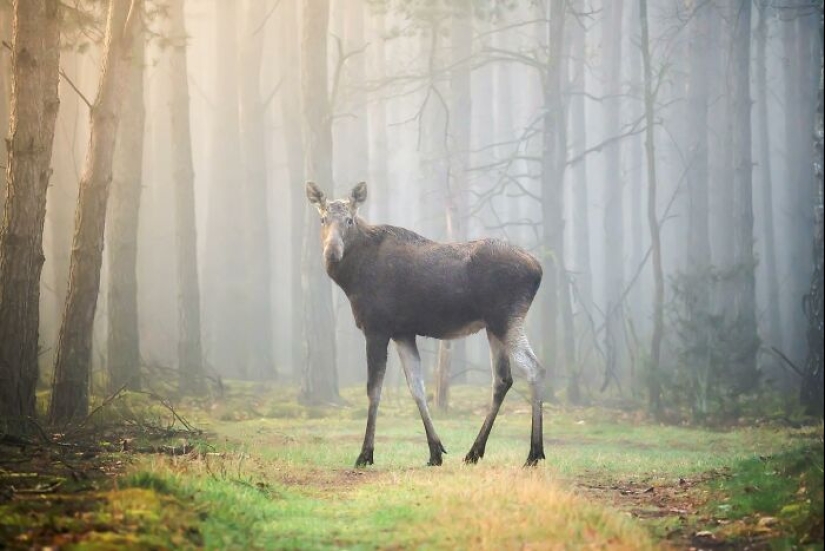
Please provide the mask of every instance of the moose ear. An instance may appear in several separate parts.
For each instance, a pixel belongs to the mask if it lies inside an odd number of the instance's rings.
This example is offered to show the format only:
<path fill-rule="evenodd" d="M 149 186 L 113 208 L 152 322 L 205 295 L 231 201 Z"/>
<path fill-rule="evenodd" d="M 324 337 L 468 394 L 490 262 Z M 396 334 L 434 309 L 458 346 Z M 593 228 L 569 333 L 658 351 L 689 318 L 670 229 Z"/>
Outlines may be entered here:
<path fill-rule="evenodd" d="M 351 204 L 353 208 L 357 208 L 361 203 L 365 202 L 367 195 L 367 186 L 365 182 L 360 182 L 354 186 L 351 192 Z"/>
<path fill-rule="evenodd" d="M 326 209 L 326 196 L 317 185 L 313 182 L 306 182 L 306 194 L 308 199 L 310 203 L 316 206 L 320 210 Z"/>

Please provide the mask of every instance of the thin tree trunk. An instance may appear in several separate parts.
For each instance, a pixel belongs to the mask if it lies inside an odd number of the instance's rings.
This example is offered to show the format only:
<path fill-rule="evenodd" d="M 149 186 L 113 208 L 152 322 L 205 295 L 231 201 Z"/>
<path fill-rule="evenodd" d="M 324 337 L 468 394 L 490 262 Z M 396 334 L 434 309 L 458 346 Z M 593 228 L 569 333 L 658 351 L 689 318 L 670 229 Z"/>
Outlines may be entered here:
<path fill-rule="evenodd" d="M 805 298 L 805 309 L 808 320 L 807 343 L 808 349 L 800 392 L 800 401 L 808 414 L 822 419 L 825 408 L 823 396 L 825 388 L 825 369 L 822 328 L 825 323 L 825 306 L 823 294 L 825 293 L 825 257 L 825 211 L 823 211 L 825 195 L 823 184 L 823 167 L 825 163 L 823 151 L 823 111 L 825 98 L 823 96 L 823 70 L 825 63 L 820 46 L 817 61 L 819 68 L 819 78 L 817 100 L 814 121 L 814 138 L 813 142 L 814 162 L 820 168 L 814 172 L 816 191 L 814 207 L 815 213 L 815 224 L 813 238 L 813 266 L 809 291 Z M 823 29 L 820 24 L 818 41 L 821 46 L 823 37 Z M 822 18 L 822 7 L 818 15 Z"/>
<path fill-rule="evenodd" d="M 92 329 L 99 290 L 106 211 L 121 101 L 129 68 L 132 40 L 140 25 L 142 0 L 133 0 L 129 3 L 114 1 L 110 4 L 105 43 L 97 98 L 91 110 L 91 129 L 89 145 L 79 192 L 71 257 L 69 287 L 58 342 L 50 416 L 51 422 L 66 422 L 86 415 L 88 408 L 92 338 Z"/>
<path fill-rule="evenodd" d="M 370 161 L 372 167 L 370 187 L 370 206 L 371 219 L 375 222 L 382 221 L 388 223 L 393 223 L 390 211 L 391 200 L 388 182 L 389 174 L 389 154 L 387 146 L 387 102 L 382 96 L 372 100 L 368 106 L 370 123 L 369 134 L 372 143 Z M 386 78 L 386 63 L 385 14 L 376 12 L 373 16 L 375 28 L 373 32 L 374 41 L 370 48 L 373 52 L 373 61 L 375 68 L 375 74 L 370 78 L 377 80 Z"/>
<path fill-rule="evenodd" d="M 807 346 L 806 334 L 808 325 L 800 305 L 801 298 L 809 292 L 810 282 L 808 270 L 812 264 L 812 253 L 810 245 L 810 236 L 814 231 L 815 222 L 811 206 L 814 202 L 815 192 L 810 137 L 814 132 L 817 80 L 822 46 L 818 30 L 822 29 L 821 11 L 812 8 L 808 1 L 796 0 L 784 6 L 783 40 L 786 71 L 784 76 L 786 113 L 785 118 L 787 174 L 786 182 L 790 192 L 790 241 L 787 262 L 794 268 L 788 272 L 784 302 L 787 306 L 787 314 L 784 319 L 787 329 L 785 341 L 790 359 L 798 365 L 804 364 Z"/>
<path fill-rule="evenodd" d="M 591 309 L 593 304 L 592 285 L 592 277 L 589 223 L 588 214 L 590 210 L 588 191 L 587 163 L 583 159 L 572 166 L 572 226 L 574 249 L 575 280 L 583 308 Z M 572 25 L 571 48 L 571 60 L 573 64 L 571 84 L 572 98 L 570 102 L 571 156 L 578 157 L 586 149 L 586 123 L 585 76 L 587 57 L 585 31 L 580 25 Z M 583 0 L 576 0 L 576 12 L 583 11 L 584 5 Z"/>
<path fill-rule="evenodd" d="M 78 193 L 78 187 L 87 138 L 85 134 L 88 114 L 87 106 L 68 83 L 69 79 L 78 86 L 82 86 L 81 54 L 63 51 L 61 55 L 61 68 L 68 78 L 60 80 L 59 95 L 62 99 L 56 127 L 55 144 L 52 159 L 53 172 L 47 193 L 46 232 L 44 242 L 49 242 L 44 267 L 47 271 L 46 285 L 41 285 L 41 292 L 48 286 L 52 295 L 52 310 L 48 318 L 41 320 L 41 344 L 44 349 L 39 362 L 45 380 L 52 380 L 58 334 L 67 292 L 74 212 Z"/>
<path fill-rule="evenodd" d="M 581 391 L 580 386 L 581 378 L 580 367 L 576 360 L 575 333 L 572 298 L 572 280 L 567 268 L 568 259 L 565 251 L 566 241 L 564 234 L 564 226 L 562 226 L 559 279 L 559 298 L 562 327 L 563 356 L 561 356 L 568 377 L 566 386 L 567 398 L 570 403 L 577 404 L 581 403 Z M 571 59 L 571 46 L 569 41 L 562 41 L 562 50 L 558 55 L 562 56 L 559 69 L 560 79 L 559 83 L 563 116 L 560 122 L 563 129 L 560 134 L 561 139 L 559 155 L 559 162 L 566 168 L 567 164 L 568 134 L 569 118 L 567 113 L 568 103 L 567 97 L 570 89 L 569 64 Z M 565 188 L 563 179 L 561 189 L 563 200 L 561 210 L 564 217 L 566 208 L 564 202 Z M 569 14 L 565 11 L 561 12 L 561 17 L 567 18 Z"/>
<path fill-rule="evenodd" d="M 3 47 L 0 51 L 0 129 L 4 138 L 8 136 L 12 90 L 12 77 L 11 54 Z M 7 2 L 0 2 L 0 38 L 5 43 L 12 43 L 12 25 L 13 13 L 11 3 Z M 6 196 L 6 181 L 4 177 L 0 182 L 0 213 L 3 212 Z M 1 164 L 6 165 L 8 160 L 4 158 Z"/>
<path fill-rule="evenodd" d="M 657 187 L 655 149 L 654 142 L 655 134 L 654 130 L 655 100 L 653 77 L 650 52 L 650 43 L 648 25 L 647 0 L 639 0 L 639 13 L 641 28 L 641 44 L 644 72 L 645 134 L 645 142 L 648 188 L 647 217 L 651 237 L 652 257 L 652 265 L 654 282 L 653 317 L 653 331 L 651 339 L 651 345 L 648 386 L 649 390 L 649 403 L 653 411 L 658 414 L 661 410 L 660 356 L 663 331 L 664 283 L 659 222 L 657 216 L 656 197 Z"/>
<path fill-rule="evenodd" d="M 302 261 L 303 275 L 302 279 L 305 337 L 305 362 L 300 395 L 305 403 L 340 402 L 336 365 L 334 321 L 331 284 L 322 266 L 322 256 L 316 243 L 318 229 L 317 216 L 305 202 L 304 243 Z M 305 179 L 316 183 L 329 192 L 333 189 L 332 166 L 333 150 L 327 72 L 327 35 L 329 12 L 329 0 L 305 0 L 303 5 L 302 38 L 302 103 L 305 162 Z"/>
<path fill-rule="evenodd" d="M 773 209 L 773 192 L 770 132 L 768 113 L 767 61 L 766 54 L 768 6 L 761 2 L 757 2 L 758 14 L 758 22 L 756 32 L 756 64 L 757 122 L 759 137 L 759 162 L 761 178 L 762 205 L 761 216 L 763 228 L 763 249 L 764 259 L 762 263 L 765 273 L 767 296 L 768 337 L 774 346 L 784 350 L 782 338 L 782 315 L 779 305 L 779 290 Z"/>
<path fill-rule="evenodd" d="M 613 372 L 619 377 L 625 377 L 625 356 L 622 345 L 624 341 L 624 307 L 620 301 L 624 288 L 624 231 L 623 195 L 624 183 L 621 164 L 622 141 L 617 141 L 605 146 L 604 187 L 604 252 L 605 256 L 604 283 L 606 306 L 605 314 L 607 318 L 605 324 L 606 348 Z M 604 5 L 602 48 L 606 82 L 605 91 L 607 97 L 603 100 L 606 139 L 621 134 L 621 108 L 622 42 L 623 0 L 607 0 Z"/>
<path fill-rule="evenodd" d="M 265 33 L 263 29 L 258 29 L 265 16 L 265 3 L 258 0 L 249 0 L 246 6 L 246 17 L 241 54 L 240 102 L 242 155 L 245 175 L 244 181 L 246 201 L 247 223 L 246 239 L 248 288 L 249 312 L 247 319 L 248 327 L 250 378 L 257 380 L 271 380 L 276 376 L 272 346 L 273 334 L 270 251 L 269 223 L 266 168 L 265 107 L 260 95 L 260 73 Z"/>
<path fill-rule="evenodd" d="M 543 260 L 546 268 L 543 287 L 544 299 L 541 304 L 542 328 L 544 334 L 543 361 L 548 373 L 552 372 L 550 366 L 556 365 L 557 360 L 558 326 L 560 282 L 567 282 L 564 270 L 564 251 L 563 188 L 566 154 L 566 119 L 562 94 L 562 80 L 567 78 L 563 71 L 563 55 L 565 12 L 565 0 L 551 0 L 549 7 L 549 23 L 547 27 L 547 39 L 551 54 L 544 77 L 544 106 L 542 160 L 542 238 L 545 249 Z"/>
<path fill-rule="evenodd" d="M 689 275 L 709 283 L 711 259 L 709 225 L 708 162 L 708 114 L 709 30 L 710 5 L 698 5 L 692 16 L 689 49 L 689 65 L 687 89 L 687 146 L 688 155 L 687 190 L 688 210 L 687 257 L 686 270 Z M 710 309 L 711 289 L 700 285 L 695 291 L 700 294 L 687 302 L 687 315 L 699 332 L 694 348 L 702 354 L 702 363 L 690 366 L 691 379 L 698 394 L 693 404 L 695 414 L 706 414 L 705 389 L 709 388 L 707 380 L 711 373 L 710 352 L 710 327 L 706 327 Z"/>
<path fill-rule="evenodd" d="M 708 210 L 709 206 L 708 189 L 708 88 L 707 84 L 708 72 L 708 45 L 709 35 L 708 20 L 711 7 L 707 5 L 698 6 L 691 23 L 693 27 L 689 49 L 688 116 L 688 127 L 689 151 L 687 180 L 688 190 L 688 223 L 689 227 L 687 248 L 688 268 L 698 274 L 710 269 L 710 244 Z M 707 307 L 707 301 L 703 301 L 701 308 Z"/>
<path fill-rule="evenodd" d="M 732 57 L 733 74 L 732 89 L 734 129 L 732 147 L 734 176 L 733 185 L 735 198 L 734 227 L 737 272 L 736 293 L 736 319 L 741 328 L 743 337 L 740 375 L 744 381 L 758 381 L 756 358 L 759 346 L 759 338 L 757 333 L 755 279 L 756 261 L 753 249 L 754 237 L 751 140 L 750 52 L 751 30 L 751 2 L 743 2 L 738 8 L 734 27 Z"/>
<path fill-rule="evenodd" d="M 190 127 L 190 104 L 187 55 L 187 36 L 184 15 L 184 0 L 172 0 L 169 5 L 169 37 L 171 45 L 170 64 L 171 92 L 170 110 L 175 208 L 178 336 L 177 357 L 180 391 L 185 394 L 199 394 L 203 391 L 204 375 L 202 344 L 196 220 L 194 191 L 195 179 L 192 156 L 192 139 Z"/>
<path fill-rule="evenodd" d="M 721 139 L 718 144 L 718 171 L 716 175 L 716 181 L 711 184 L 717 191 L 713 202 L 717 203 L 716 222 L 711 239 L 714 264 L 727 276 L 735 271 L 736 245 L 734 228 L 731 215 L 735 208 L 734 172 L 733 159 L 730 148 L 734 138 L 734 94 L 730 77 L 736 62 L 733 57 L 732 26 L 735 22 L 739 3 L 731 3 L 720 6 L 721 14 L 714 33 L 719 35 L 714 39 L 717 43 L 711 50 L 721 50 L 722 61 L 717 66 L 718 76 L 721 80 L 722 114 L 720 122 L 721 132 Z M 732 277 L 723 277 L 718 284 L 713 302 L 718 305 L 718 313 L 728 316 L 735 308 L 734 299 L 736 295 L 735 282 Z"/>
<path fill-rule="evenodd" d="M 238 44 L 238 3 L 224 0 L 215 0 L 216 17 L 214 30 L 217 43 L 215 82 L 216 106 L 209 148 L 211 167 L 208 200 L 206 236 L 207 246 L 204 253 L 203 296 L 204 317 L 208 328 L 208 358 L 221 374 L 244 379 L 249 378 L 247 322 L 251 297 L 246 289 L 247 283 L 244 254 L 246 217 L 244 195 L 245 187 L 238 175 L 242 172 L 241 159 L 238 84 L 239 69 Z"/>
<path fill-rule="evenodd" d="M 447 182 L 446 206 L 447 237 L 448 241 L 466 241 L 466 208 L 464 204 L 468 184 L 466 174 L 469 163 L 472 111 L 471 80 L 470 58 L 472 54 L 473 29 L 472 24 L 472 7 L 466 0 L 452 6 L 454 11 L 451 20 L 451 63 L 453 67 L 450 78 L 449 156 L 450 171 Z M 465 341 L 442 340 L 439 345 L 439 352 L 436 370 L 435 401 L 437 409 L 447 411 L 449 404 L 449 393 L 453 360 L 461 361 L 465 359 Z"/>
<path fill-rule="evenodd" d="M 646 168 L 644 159 L 643 138 L 640 134 L 629 138 L 628 151 L 628 186 L 627 195 L 629 199 L 629 240 L 630 245 L 629 264 L 632 271 L 642 264 L 646 253 L 644 238 L 645 210 Z M 628 39 L 631 45 L 628 56 L 630 87 L 630 95 L 637 99 L 628 106 L 630 120 L 635 121 L 643 117 L 644 111 L 643 98 L 643 74 L 641 54 L 638 46 L 640 30 L 639 9 L 638 3 L 633 1 L 629 12 Z M 638 332 L 646 332 L 646 327 L 649 316 L 649 301 L 645 290 L 650 287 L 645 273 L 639 275 L 637 281 L 628 294 L 630 321 Z M 639 369 L 638 360 L 640 352 L 637 347 L 631 353 L 628 375 L 631 392 L 635 397 L 639 388 L 637 378 Z"/>
<path fill-rule="evenodd" d="M 137 275 L 138 230 L 141 190 L 143 183 L 142 172 L 145 119 L 144 90 L 145 39 L 142 32 L 135 37 L 128 71 L 126 93 L 123 103 L 114 153 L 107 243 L 109 267 L 108 278 L 108 331 L 107 360 L 109 375 L 109 389 L 111 393 L 125 385 L 129 390 L 141 390 L 140 357 L 140 339 L 138 326 Z"/>
<path fill-rule="evenodd" d="M 14 34 L 12 40 L 12 69 L 14 76 L 12 85 L 10 131 L 7 141 L 6 196 L 0 233 L 0 419 L 3 432 L 22 433 L 27 429 L 26 418 L 35 416 L 35 389 L 38 378 L 38 345 L 40 276 L 44 259 L 42 246 L 47 190 L 51 172 L 50 165 L 56 119 L 59 106 L 58 85 L 60 21 L 59 16 L 59 2 L 55 0 L 16 0 L 14 4 Z"/>
<path fill-rule="evenodd" d="M 306 330 L 304 326 L 304 314 L 302 280 L 302 257 L 304 242 L 305 213 L 307 206 L 304 184 L 304 169 L 303 132 L 301 116 L 301 82 L 299 37 L 298 28 L 297 5 L 290 2 L 278 8 L 284 10 L 279 36 L 284 58 L 297 61 L 285 67 L 283 75 L 283 90 L 280 96 L 280 109 L 284 127 L 284 140 L 289 183 L 291 251 L 290 265 L 291 311 L 291 359 L 293 374 L 303 373 L 305 354 Z"/>

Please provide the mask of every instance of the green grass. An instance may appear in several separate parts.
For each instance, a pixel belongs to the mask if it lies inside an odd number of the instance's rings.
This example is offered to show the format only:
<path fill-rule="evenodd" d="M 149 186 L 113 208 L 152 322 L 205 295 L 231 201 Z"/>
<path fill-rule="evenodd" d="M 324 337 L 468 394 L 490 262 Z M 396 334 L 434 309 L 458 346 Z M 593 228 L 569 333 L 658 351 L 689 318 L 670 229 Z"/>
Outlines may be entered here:
<path fill-rule="evenodd" d="M 782 541 L 789 545 L 793 543 L 818 543 L 821 549 L 823 533 L 823 463 L 823 443 L 820 439 L 794 443 L 790 448 L 776 454 L 751 458 L 742 461 L 730 467 L 730 476 L 713 481 L 711 485 L 714 497 L 709 509 L 715 509 L 716 514 L 732 519 L 745 519 L 767 527 L 777 525 L 783 528 L 786 534 Z"/>
<path fill-rule="evenodd" d="M 343 390 L 346 407 L 304 407 L 297 404 L 296 390 L 232 383 L 219 401 L 181 403 L 176 409 L 209 433 L 208 442 L 199 447 L 200 453 L 186 456 L 142 455 L 110 489 L 94 494 L 95 502 L 70 519 L 53 521 L 59 531 L 84 534 L 71 541 L 68 548 L 92 549 L 122 546 L 138 548 L 279 549 L 654 549 L 668 533 L 697 531 L 719 517 L 732 524 L 725 537 L 741 539 L 758 527 L 758 515 L 776 515 L 780 523 L 769 530 L 772 541 L 791 543 L 818 541 L 812 518 L 822 518 L 822 429 L 793 430 L 766 426 L 713 430 L 658 425 L 631 411 L 545 406 L 545 460 L 535 469 L 521 468 L 529 449 L 530 415 L 523 388 L 508 397 L 489 440 L 485 457 L 477 466 L 465 466 L 462 460 L 481 425 L 489 397 L 489 388 L 454 387 L 449 413 L 434 412 L 435 426 L 449 452 L 441 468 L 425 467 L 429 452 L 418 412 L 405 389 L 386 388 L 379 415 L 373 466 L 362 470 L 352 467 L 360 449 L 366 415 L 364 388 Z M 21 512 L 12 506 L 0 506 L 0 528 Z M 687 515 L 669 512 L 671 508 L 691 508 Z M 25 518 L 33 525 L 45 520 L 38 516 Z M 634 491 L 654 487 L 652 494 Z"/>

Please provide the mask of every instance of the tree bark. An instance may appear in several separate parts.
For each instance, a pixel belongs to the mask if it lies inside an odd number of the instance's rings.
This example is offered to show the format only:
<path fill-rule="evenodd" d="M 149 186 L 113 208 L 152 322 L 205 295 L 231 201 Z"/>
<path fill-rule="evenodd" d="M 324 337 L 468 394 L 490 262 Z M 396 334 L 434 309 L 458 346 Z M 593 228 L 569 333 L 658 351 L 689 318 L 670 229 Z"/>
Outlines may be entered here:
<path fill-rule="evenodd" d="M 701 273 L 708 270 L 711 262 L 710 255 L 708 177 L 708 88 L 707 83 L 709 67 L 707 62 L 710 52 L 708 48 L 709 34 L 708 21 L 711 7 L 707 5 L 699 5 L 691 20 L 692 30 L 689 47 L 688 118 L 687 124 L 688 144 L 688 163 L 689 169 L 687 173 L 688 219 L 687 267 L 696 273 Z M 703 308 L 707 307 L 709 298 L 703 302 Z"/>
<path fill-rule="evenodd" d="M 184 0 L 172 0 L 169 5 L 169 37 L 171 44 L 170 64 L 171 92 L 170 110 L 175 208 L 175 225 L 176 243 L 178 339 L 177 349 L 178 385 L 180 391 L 185 394 L 199 394 L 203 391 L 204 381 L 201 322 L 196 220 L 194 191 L 195 179 L 192 156 L 192 139 L 190 125 L 190 102 L 188 78 L 187 37 L 184 15 Z"/>
<path fill-rule="evenodd" d="M 624 182 L 621 163 L 622 141 L 615 141 L 604 148 L 604 246 L 605 255 L 604 284 L 606 307 L 605 334 L 608 359 L 615 374 L 619 377 L 625 377 L 624 330 L 624 306 L 621 298 L 624 288 L 624 227 L 623 196 Z M 622 28 L 623 0 L 609 0 L 604 3 L 602 50 L 605 77 L 604 122 L 606 140 L 621 133 L 621 115 L 623 103 L 620 97 L 622 90 L 621 82 L 622 68 Z"/>
<path fill-rule="evenodd" d="M 108 268 L 108 331 L 107 360 L 109 375 L 109 391 L 114 392 L 124 386 L 130 390 L 141 390 L 140 336 L 138 326 L 137 276 L 138 229 L 142 182 L 142 173 L 145 120 L 144 91 L 145 40 L 142 31 L 135 36 L 130 63 L 126 77 L 126 87 L 117 134 L 113 163 L 113 175 L 107 228 Z"/>
<path fill-rule="evenodd" d="M 655 135 L 654 129 L 655 99 L 650 49 L 647 8 L 647 0 L 639 0 L 639 13 L 641 28 L 641 45 L 644 74 L 645 144 L 648 188 L 647 217 L 651 237 L 652 265 L 654 284 L 653 313 L 653 329 L 651 340 L 650 362 L 648 377 L 649 405 L 657 415 L 661 410 L 660 356 L 663 332 L 664 282 L 661 247 L 660 228 L 657 216 L 656 194 L 657 190 L 655 147 L 654 143 Z"/>
<path fill-rule="evenodd" d="M 86 415 L 88 408 L 92 338 L 92 330 L 100 281 L 106 208 L 112 176 L 112 166 L 121 102 L 129 68 L 132 40 L 141 23 L 142 0 L 114 1 L 110 4 L 98 94 L 91 111 L 91 128 L 89 145 L 79 192 L 70 264 L 69 287 L 58 342 L 53 389 L 49 415 L 52 422 L 67 422 Z"/>
<path fill-rule="evenodd" d="M 751 30 L 751 2 L 743 2 L 738 8 L 734 29 L 732 55 L 733 79 L 732 83 L 733 133 L 732 147 L 734 176 L 733 183 L 735 199 L 735 224 L 734 229 L 737 272 L 736 293 L 736 318 L 741 327 L 743 337 L 740 376 L 743 380 L 756 382 L 758 378 L 756 359 L 759 346 L 759 338 L 757 333 L 755 280 L 756 260 L 753 249 L 754 237 L 753 201 L 751 139 L 750 54 Z"/>
<path fill-rule="evenodd" d="M 559 301 L 561 289 L 566 285 L 566 274 L 564 268 L 564 253 L 563 186 L 566 156 L 566 116 L 562 94 L 562 83 L 565 78 L 563 56 L 565 13 L 565 0 L 552 0 L 549 5 L 549 22 L 546 27 L 550 57 L 543 76 L 545 114 L 543 118 L 542 172 L 541 185 L 542 239 L 544 248 L 542 259 L 544 266 L 543 299 L 540 303 L 543 334 L 542 358 L 548 374 L 553 372 L 552 368 L 557 362 Z"/>
<path fill-rule="evenodd" d="M 574 250 L 575 279 L 583 308 L 591 309 L 593 304 L 590 238 L 590 229 L 588 215 L 590 210 L 587 169 L 587 163 L 582 159 L 571 168 L 572 176 L 572 227 Z M 586 127 L 585 73 L 587 57 L 585 31 L 580 25 L 573 25 L 571 35 L 571 56 L 572 68 L 571 89 L 572 97 L 570 101 L 571 156 L 578 157 L 586 149 Z M 577 0 L 575 8 L 578 13 L 584 10 L 583 0 Z"/>
<path fill-rule="evenodd" d="M 280 107 L 285 133 L 284 140 L 289 182 L 291 260 L 290 264 L 291 310 L 291 361 L 294 374 L 302 373 L 305 358 L 306 329 L 304 325 L 304 314 L 302 278 L 303 269 L 302 260 L 304 241 L 305 211 L 308 209 L 304 185 L 304 169 L 303 132 L 301 114 L 301 79 L 299 37 L 299 21 L 297 15 L 297 5 L 290 2 L 280 8 L 284 10 L 279 36 L 284 58 L 297 61 L 285 67 L 283 91 L 280 95 Z"/>
<path fill-rule="evenodd" d="M 241 161 L 238 82 L 239 71 L 238 42 L 238 3 L 216 0 L 215 36 L 217 41 L 215 80 L 216 107 L 209 148 L 211 166 L 208 199 L 206 237 L 203 276 L 203 303 L 207 332 L 207 356 L 220 374 L 248 380 L 249 374 L 249 336 L 246 324 L 251 298 L 246 290 L 245 249 L 246 204 L 244 199 L 245 187 L 238 177 L 242 170 Z"/>
<path fill-rule="evenodd" d="M 466 241 L 466 211 L 465 200 L 468 185 L 466 173 L 469 163 L 472 111 L 471 78 L 470 59 L 472 55 L 473 32 L 472 21 L 472 5 L 466 1 L 454 3 L 451 19 L 451 50 L 450 99 L 448 132 L 449 176 L 448 174 L 445 206 L 447 237 L 448 241 Z M 465 341 L 442 340 L 439 344 L 439 351 L 436 372 L 435 399 L 436 407 L 443 412 L 449 409 L 449 393 L 452 377 L 451 373 L 454 360 L 462 361 L 465 357 Z"/>
<path fill-rule="evenodd" d="M 4 47 L 0 52 L 0 130 L 3 136 L 8 136 L 12 90 L 12 78 L 11 55 Z M 13 14 L 11 2 L 0 2 L 0 39 L 7 43 L 12 43 L 12 24 Z M 6 181 L 4 177 L 0 182 L 0 214 L 4 209 L 6 194 Z M 3 165 L 7 165 L 7 159 L 3 159 Z"/>
<path fill-rule="evenodd" d="M 761 2 L 757 2 L 758 20 L 756 31 L 756 100 L 760 176 L 762 200 L 761 218 L 762 224 L 764 261 L 760 263 L 764 271 L 767 294 L 767 311 L 768 339 L 775 346 L 784 350 L 782 339 L 782 313 L 779 306 L 779 290 L 773 209 L 774 204 L 773 191 L 770 131 L 768 107 L 767 60 L 766 52 L 768 35 L 767 24 L 769 6 Z"/>
<path fill-rule="evenodd" d="M 305 337 L 305 359 L 300 396 L 304 403 L 340 402 L 336 365 L 334 313 L 333 315 L 331 284 L 322 266 L 322 256 L 315 241 L 318 232 L 317 214 L 311 211 L 309 204 L 305 202 L 304 243 L 302 261 L 303 275 L 302 279 Z M 329 192 L 333 189 L 332 166 L 333 146 L 332 142 L 330 102 L 327 73 L 327 33 L 329 14 L 329 0 L 305 0 L 303 5 L 302 36 L 302 104 L 305 162 L 305 179 L 314 182 Z"/>
<path fill-rule="evenodd" d="M 59 107 L 58 86 L 60 21 L 58 0 L 16 0 L 14 4 L 14 32 L 12 40 L 12 69 L 14 76 L 12 85 L 10 130 L 7 141 L 6 196 L 0 233 L 0 420 L 5 421 L 3 431 L 13 433 L 27 432 L 27 417 L 35 416 L 35 389 L 38 378 L 38 345 L 40 276 L 44 260 L 42 245 L 47 190 L 51 173 L 50 165 L 56 119 Z"/>
<path fill-rule="evenodd" d="M 805 362 L 807 321 L 799 305 L 800 298 L 809 292 L 810 283 L 808 270 L 813 260 L 810 245 L 810 236 L 814 231 L 815 222 L 811 206 L 814 202 L 815 194 L 810 138 L 814 131 L 817 81 L 820 69 L 817 65 L 821 56 L 822 47 L 820 33 L 822 26 L 820 11 L 812 8 L 809 2 L 795 0 L 785 5 L 783 12 L 783 51 L 786 70 L 784 77 L 786 113 L 785 117 L 787 186 L 791 190 L 790 201 L 790 240 L 787 263 L 794 268 L 788 273 L 786 286 L 787 291 L 783 301 L 787 306 L 787 313 L 784 319 L 786 330 L 785 342 L 790 359 L 799 366 Z"/>
<path fill-rule="evenodd" d="M 260 94 L 260 73 L 265 33 L 263 29 L 257 30 L 265 16 L 265 3 L 258 0 L 249 0 L 246 6 L 246 17 L 241 50 L 240 108 L 241 118 L 241 146 L 245 177 L 244 182 L 245 190 L 247 219 L 246 243 L 249 310 L 247 321 L 249 329 L 249 376 L 255 380 L 270 380 L 276 377 L 272 347 L 273 335 L 270 251 L 269 224 L 266 164 L 265 107 Z"/>
<path fill-rule="evenodd" d="M 371 148 L 370 162 L 372 166 L 370 186 L 370 206 L 371 220 L 375 222 L 393 223 L 393 218 L 390 210 L 393 203 L 390 196 L 389 181 L 389 160 L 387 128 L 387 101 L 382 97 L 376 97 L 368 105 L 368 114 L 370 123 L 369 132 L 369 138 L 372 143 Z M 375 28 L 373 32 L 374 40 L 368 51 L 372 50 L 375 74 L 370 77 L 376 81 L 386 78 L 386 70 L 387 58 L 385 32 L 385 13 L 375 13 L 373 19 Z"/>
<path fill-rule="evenodd" d="M 823 155 L 823 111 L 825 98 L 823 96 L 823 68 L 825 64 L 820 47 L 818 56 L 819 78 L 817 104 L 814 121 L 815 127 L 813 143 L 816 193 L 815 206 L 815 223 L 813 239 L 813 266 L 809 291 L 804 300 L 804 310 L 808 319 L 807 342 L 808 347 L 803 379 L 800 391 L 800 401 L 808 414 L 822 419 L 825 408 L 825 401 L 823 397 L 825 384 L 825 366 L 823 346 L 823 327 L 825 323 L 825 305 L 824 301 L 825 285 L 825 227 L 824 212 L 825 187 L 823 187 L 823 169 L 825 162 Z M 821 46 L 823 29 L 819 26 L 819 42 Z M 822 7 L 819 12 L 820 21 L 822 16 Z"/>

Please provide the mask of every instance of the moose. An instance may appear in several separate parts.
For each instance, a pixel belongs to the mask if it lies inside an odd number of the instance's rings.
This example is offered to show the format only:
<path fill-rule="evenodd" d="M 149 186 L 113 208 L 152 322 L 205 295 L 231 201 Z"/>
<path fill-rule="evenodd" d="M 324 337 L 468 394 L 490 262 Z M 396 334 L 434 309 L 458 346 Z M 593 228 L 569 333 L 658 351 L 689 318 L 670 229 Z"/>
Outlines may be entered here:
<path fill-rule="evenodd" d="M 348 296 L 356 325 L 365 334 L 368 375 L 367 390 L 369 401 L 367 424 L 362 448 L 355 465 L 359 467 L 373 464 L 374 439 L 377 413 L 385 374 L 389 341 L 396 345 L 408 386 L 422 418 L 430 453 L 428 465 L 439 466 L 446 451 L 435 429 L 428 409 L 419 353 L 416 342 L 418 336 L 452 340 L 486 329 L 491 355 L 493 376 L 491 405 L 478 435 L 464 459 L 465 463 L 475 464 L 484 456 L 486 443 L 505 395 L 512 385 L 511 363 L 525 373 L 531 389 L 532 422 L 530 451 L 524 466 L 534 466 L 545 457 L 543 447 L 541 381 L 543 371 L 525 335 L 524 320 L 541 282 L 542 270 L 538 261 L 526 251 L 500 240 L 488 239 L 459 243 L 437 243 L 404 228 L 387 225 L 371 225 L 358 216 L 358 208 L 367 198 L 366 182 L 357 183 L 347 198 L 329 201 L 316 183 L 308 182 L 305 190 L 309 201 L 318 209 L 321 223 L 320 234 L 326 273 Z"/>

